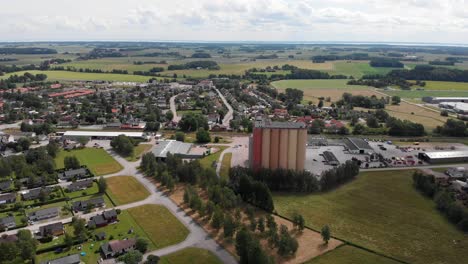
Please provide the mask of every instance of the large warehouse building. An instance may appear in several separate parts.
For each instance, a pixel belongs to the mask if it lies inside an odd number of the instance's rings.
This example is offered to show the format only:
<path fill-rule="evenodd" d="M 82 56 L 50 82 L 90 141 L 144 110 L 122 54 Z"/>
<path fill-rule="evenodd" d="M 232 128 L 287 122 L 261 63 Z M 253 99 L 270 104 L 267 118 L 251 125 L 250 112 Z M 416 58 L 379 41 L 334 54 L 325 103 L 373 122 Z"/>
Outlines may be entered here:
<path fill-rule="evenodd" d="M 468 160 L 468 151 L 437 151 L 435 152 L 423 152 L 418 154 L 418 157 L 423 160 L 431 164 L 450 163 L 463 162 L 467 162 Z"/>
<path fill-rule="evenodd" d="M 265 119 L 257 119 L 254 124 L 253 134 L 250 140 L 250 159 L 252 169 L 266 168 L 275 169 L 279 168 L 295 170 L 304 170 L 305 157 L 307 140 L 307 131 L 304 123 L 282 122 L 275 122 Z"/>

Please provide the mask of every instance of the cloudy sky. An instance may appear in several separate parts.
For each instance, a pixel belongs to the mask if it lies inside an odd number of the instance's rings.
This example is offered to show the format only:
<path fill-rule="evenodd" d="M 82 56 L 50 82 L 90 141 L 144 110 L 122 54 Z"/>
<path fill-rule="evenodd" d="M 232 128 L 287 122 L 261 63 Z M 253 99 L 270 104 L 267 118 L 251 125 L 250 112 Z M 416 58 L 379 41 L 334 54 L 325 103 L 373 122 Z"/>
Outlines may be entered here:
<path fill-rule="evenodd" d="M 127 40 L 244 41 L 346 41 L 459 43 L 468 44 L 468 0 L 228 0 L 63 0 L 0 0 L 0 41 L 63 40 Z"/>

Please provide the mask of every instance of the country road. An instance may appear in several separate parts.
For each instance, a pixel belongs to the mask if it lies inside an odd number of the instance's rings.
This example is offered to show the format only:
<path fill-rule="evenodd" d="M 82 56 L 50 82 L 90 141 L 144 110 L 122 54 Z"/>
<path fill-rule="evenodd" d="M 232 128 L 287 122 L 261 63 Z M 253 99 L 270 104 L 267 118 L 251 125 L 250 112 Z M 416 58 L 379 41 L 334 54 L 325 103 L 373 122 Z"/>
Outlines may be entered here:
<path fill-rule="evenodd" d="M 230 126 L 230 122 L 233 118 L 233 109 L 231 105 L 228 102 L 222 93 L 216 88 L 214 88 L 218 94 L 228 110 L 228 114 L 227 112 L 225 116 L 224 116 L 222 124 L 226 127 L 229 128 Z"/>
<path fill-rule="evenodd" d="M 172 121 L 178 123 L 180 121 L 181 117 L 178 116 L 176 110 L 175 100 L 177 96 L 178 95 L 175 95 L 170 98 L 170 109 L 173 114 L 173 118 Z"/>

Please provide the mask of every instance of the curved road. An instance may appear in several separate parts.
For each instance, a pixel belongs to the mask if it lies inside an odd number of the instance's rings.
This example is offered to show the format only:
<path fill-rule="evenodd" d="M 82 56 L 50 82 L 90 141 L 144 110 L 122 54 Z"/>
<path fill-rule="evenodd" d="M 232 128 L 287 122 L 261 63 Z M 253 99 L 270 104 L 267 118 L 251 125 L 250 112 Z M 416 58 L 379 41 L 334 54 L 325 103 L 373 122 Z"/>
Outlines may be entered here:
<path fill-rule="evenodd" d="M 223 126 L 225 126 L 227 128 L 231 127 L 230 126 L 230 122 L 233 118 L 233 109 L 230 104 L 229 104 L 224 96 L 217 88 L 214 88 L 214 89 L 218 94 L 223 102 L 227 108 L 228 109 L 228 113 L 224 116 L 223 121 Z"/>
<path fill-rule="evenodd" d="M 175 95 L 170 98 L 170 109 L 173 114 L 173 117 L 172 121 L 178 123 L 180 121 L 181 117 L 177 116 L 175 101 L 175 97 L 176 99 L 177 95 Z"/>

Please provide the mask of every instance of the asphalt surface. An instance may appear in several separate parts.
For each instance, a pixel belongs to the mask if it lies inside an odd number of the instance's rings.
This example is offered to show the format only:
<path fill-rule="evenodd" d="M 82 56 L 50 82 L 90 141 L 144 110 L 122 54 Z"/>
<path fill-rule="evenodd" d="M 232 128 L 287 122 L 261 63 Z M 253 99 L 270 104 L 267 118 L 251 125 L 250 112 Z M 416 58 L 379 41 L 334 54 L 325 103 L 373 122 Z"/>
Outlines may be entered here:
<path fill-rule="evenodd" d="M 227 108 L 228 110 L 228 114 L 227 112 L 223 119 L 223 126 L 228 127 L 226 128 L 230 127 L 230 122 L 233 118 L 233 109 L 230 104 L 229 104 L 224 96 L 217 88 L 214 88 Z"/>

